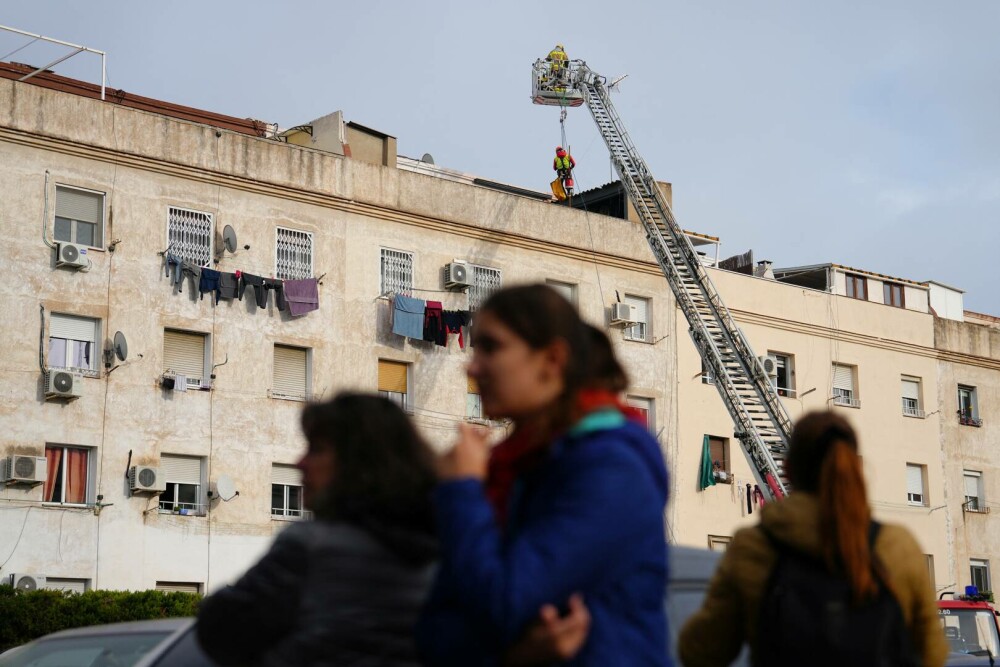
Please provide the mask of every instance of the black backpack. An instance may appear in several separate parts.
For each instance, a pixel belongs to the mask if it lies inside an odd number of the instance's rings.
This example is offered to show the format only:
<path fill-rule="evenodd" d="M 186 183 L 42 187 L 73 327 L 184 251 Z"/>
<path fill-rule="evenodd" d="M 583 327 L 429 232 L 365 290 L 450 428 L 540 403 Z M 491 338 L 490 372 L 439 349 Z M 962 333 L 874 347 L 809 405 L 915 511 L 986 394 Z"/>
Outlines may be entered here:
<path fill-rule="evenodd" d="M 817 666 L 907 667 L 920 665 L 898 602 L 876 574 L 879 590 L 875 598 L 862 606 L 853 606 L 849 582 L 842 575 L 830 573 L 822 560 L 802 553 L 783 543 L 761 526 L 779 557 L 762 596 L 757 628 L 755 664 L 762 667 Z M 869 530 L 869 545 L 873 548 L 880 525 L 873 521 Z"/>

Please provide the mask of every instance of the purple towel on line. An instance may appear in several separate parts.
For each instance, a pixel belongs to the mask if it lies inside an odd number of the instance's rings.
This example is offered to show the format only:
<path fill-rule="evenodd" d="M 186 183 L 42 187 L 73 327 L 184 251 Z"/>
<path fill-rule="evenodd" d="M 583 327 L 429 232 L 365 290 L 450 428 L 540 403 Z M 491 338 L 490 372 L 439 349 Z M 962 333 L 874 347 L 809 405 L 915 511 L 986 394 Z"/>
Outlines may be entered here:
<path fill-rule="evenodd" d="M 316 278 L 299 280 L 285 280 L 283 288 L 284 298 L 288 305 L 289 312 L 293 316 L 299 316 L 319 309 L 318 282 Z"/>

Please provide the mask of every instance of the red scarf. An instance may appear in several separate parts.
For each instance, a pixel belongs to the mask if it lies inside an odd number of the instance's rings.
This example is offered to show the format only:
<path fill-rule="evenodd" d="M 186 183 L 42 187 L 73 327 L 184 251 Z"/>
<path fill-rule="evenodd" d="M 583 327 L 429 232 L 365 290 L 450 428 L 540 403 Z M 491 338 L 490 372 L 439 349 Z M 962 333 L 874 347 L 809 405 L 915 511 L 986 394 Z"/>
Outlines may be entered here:
<path fill-rule="evenodd" d="M 501 530 L 506 528 L 508 518 L 507 514 L 511 493 L 518 478 L 531 472 L 545 461 L 552 442 L 544 439 L 540 440 L 536 439 L 530 428 L 517 428 L 510 437 L 493 448 L 489 460 L 486 483 L 486 493 L 493 507 L 496 518 Z M 630 420 L 643 423 L 644 419 L 641 412 L 623 403 L 614 393 L 604 390 L 584 390 L 579 393 L 577 400 L 577 413 L 581 418 L 594 411 L 609 408 L 617 409 Z"/>

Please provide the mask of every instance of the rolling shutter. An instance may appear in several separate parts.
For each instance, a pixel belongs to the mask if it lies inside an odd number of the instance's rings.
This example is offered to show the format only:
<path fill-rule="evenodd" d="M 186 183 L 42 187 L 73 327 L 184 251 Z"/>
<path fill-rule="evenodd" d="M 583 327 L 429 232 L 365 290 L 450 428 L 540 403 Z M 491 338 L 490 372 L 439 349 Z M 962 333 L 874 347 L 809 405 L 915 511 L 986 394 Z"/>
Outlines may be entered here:
<path fill-rule="evenodd" d="M 916 381 L 903 379 L 902 382 L 902 398 L 915 400 L 915 401 L 919 399 L 919 382 Z"/>
<path fill-rule="evenodd" d="M 301 471 L 292 465 L 278 464 L 272 464 L 271 475 L 271 480 L 272 484 L 279 484 L 293 486 L 302 486 L 302 475 Z"/>
<path fill-rule="evenodd" d="M 156 582 L 155 590 L 165 592 L 179 592 L 196 594 L 200 594 L 201 588 L 201 584 L 193 582 L 160 582 Z"/>
<path fill-rule="evenodd" d="M 923 477 L 921 467 L 918 465 L 907 464 L 907 493 L 922 496 L 923 494 Z"/>
<path fill-rule="evenodd" d="M 979 492 L 979 483 L 980 475 L 977 473 L 967 471 L 964 473 L 965 491 L 966 498 L 978 498 Z"/>
<path fill-rule="evenodd" d="M 833 389 L 841 389 L 853 392 L 853 368 L 850 366 L 835 364 L 833 366 Z"/>
<path fill-rule="evenodd" d="M 163 454 L 160 460 L 160 466 L 167 482 L 200 485 L 201 481 L 202 458 L 198 457 Z"/>
<path fill-rule="evenodd" d="M 50 318 L 49 333 L 50 337 L 89 342 L 96 342 L 96 328 L 94 319 L 53 313 Z"/>
<path fill-rule="evenodd" d="M 307 349 L 275 344 L 274 349 L 274 358 L 272 391 L 280 395 L 303 397 L 307 396 Z"/>
<path fill-rule="evenodd" d="M 51 590 L 61 590 L 73 593 L 84 593 L 87 589 L 88 579 L 73 579 L 46 577 L 45 588 Z"/>
<path fill-rule="evenodd" d="M 471 377 L 467 377 L 467 393 L 474 394 L 479 394 L 480 392 L 476 380 Z"/>
<path fill-rule="evenodd" d="M 163 369 L 172 373 L 187 375 L 190 384 L 192 379 L 200 380 L 204 374 L 205 360 L 205 343 L 206 337 L 202 334 L 191 333 L 167 329 L 164 333 L 164 358 Z"/>
<path fill-rule="evenodd" d="M 403 394 L 406 394 L 408 386 L 407 379 L 408 364 L 400 362 L 385 360 L 379 360 L 378 371 L 378 390 Z"/>
<path fill-rule="evenodd" d="M 56 208 L 56 217 L 96 224 L 101 223 L 103 216 L 103 198 L 102 194 L 61 187 L 57 187 Z"/>
<path fill-rule="evenodd" d="M 632 305 L 635 309 L 635 313 L 636 321 L 642 323 L 648 323 L 648 299 L 639 297 L 625 296 L 624 303 Z"/>

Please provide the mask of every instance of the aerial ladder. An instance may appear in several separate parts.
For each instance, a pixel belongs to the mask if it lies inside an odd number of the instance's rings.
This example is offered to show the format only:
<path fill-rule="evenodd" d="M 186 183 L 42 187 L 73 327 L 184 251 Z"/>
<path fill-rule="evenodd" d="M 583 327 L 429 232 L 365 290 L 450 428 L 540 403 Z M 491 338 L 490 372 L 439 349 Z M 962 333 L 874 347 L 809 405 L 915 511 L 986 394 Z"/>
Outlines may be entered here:
<path fill-rule="evenodd" d="M 788 484 L 784 466 L 791 434 L 791 420 L 773 385 L 761 359 L 757 357 L 717 291 L 690 240 L 679 225 L 645 162 L 637 151 L 612 103 L 606 78 L 594 72 L 581 60 L 572 60 L 562 67 L 558 77 L 551 77 L 549 63 L 540 58 L 533 66 L 533 103 L 565 107 L 587 106 L 609 150 L 613 164 L 643 227 L 649 246 L 689 324 L 691 337 L 734 423 L 734 435 L 741 443 L 760 486 L 775 500 L 787 494 Z"/>

